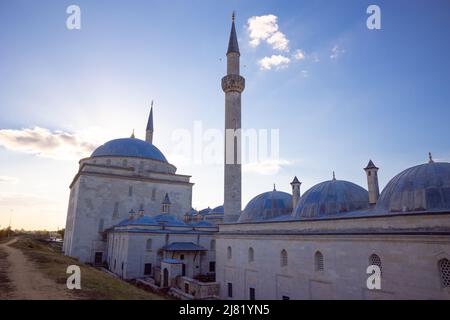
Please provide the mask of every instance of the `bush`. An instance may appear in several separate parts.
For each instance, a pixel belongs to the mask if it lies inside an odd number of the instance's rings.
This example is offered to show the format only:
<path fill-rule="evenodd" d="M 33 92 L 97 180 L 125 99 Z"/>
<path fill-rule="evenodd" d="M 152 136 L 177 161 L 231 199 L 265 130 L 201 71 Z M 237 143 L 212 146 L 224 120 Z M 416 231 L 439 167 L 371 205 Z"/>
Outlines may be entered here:
<path fill-rule="evenodd" d="M 15 231 L 13 231 L 10 227 L 6 227 L 8 228 L 0 229 L 0 239 L 1 239 L 14 236 L 16 234 Z"/>

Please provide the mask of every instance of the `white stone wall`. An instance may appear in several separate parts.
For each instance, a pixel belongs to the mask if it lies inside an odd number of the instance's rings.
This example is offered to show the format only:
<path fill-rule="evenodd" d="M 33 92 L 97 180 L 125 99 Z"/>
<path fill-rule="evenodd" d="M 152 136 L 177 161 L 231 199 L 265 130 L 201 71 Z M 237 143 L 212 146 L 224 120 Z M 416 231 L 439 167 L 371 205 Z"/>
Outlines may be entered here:
<path fill-rule="evenodd" d="M 202 246 L 209 250 L 210 244 L 214 237 L 214 234 L 179 233 L 171 233 L 169 229 L 167 233 L 161 232 L 142 233 L 110 232 L 108 238 L 108 255 L 107 259 L 110 270 L 122 277 L 128 279 L 144 278 L 144 266 L 147 262 L 152 264 L 152 268 L 161 266 L 161 260 L 164 258 L 171 258 L 180 259 L 180 254 L 184 254 L 186 267 L 186 276 L 193 277 L 198 274 L 206 274 L 209 270 L 209 262 L 216 259 L 214 250 L 194 255 L 189 253 L 177 252 L 166 253 L 166 256 L 158 254 L 159 250 L 166 245 L 175 242 L 191 242 Z M 151 250 L 147 250 L 147 240 L 152 239 L 152 245 Z M 124 264 L 124 269 L 123 274 L 121 267 L 122 261 Z M 126 246 L 121 245 L 123 240 Z M 116 265 L 114 268 L 114 261 L 116 261 Z"/>
<path fill-rule="evenodd" d="M 78 258 L 83 262 L 93 262 L 96 251 L 106 252 L 106 242 L 102 241 L 102 231 L 115 225 L 122 220 L 128 217 L 130 209 L 138 212 L 142 207 L 146 215 L 154 216 L 162 213 L 162 202 L 167 192 L 171 202 L 170 213 L 182 219 L 186 212 L 190 211 L 192 206 L 192 185 L 189 181 L 189 176 L 175 175 L 175 169 L 172 165 L 150 160 L 145 162 L 147 167 L 137 173 L 134 169 L 120 168 L 115 168 L 120 164 L 124 165 L 123 161 L 127 160 L 126 165 L 131 167 L 142 160 L 127 158 L 117 158 L 105 159 L 101 158 L 95 161 L 104 161 L 111 160 L 110 167 L 101 165 L 97 166 L 83 165 L 72 183 L 66 226 L 68 231 L 64 241 L 64 251 L 67 255 Z M 161 173 L 165 167 L 169 173 Z M 150 172 L 152 168 L 160 172 Z M 90 159 L 82 161 L 94 161 Z M 151 168 L 149 166 L 160 166 Z"/>
<path fill-rule="evenodd" d="M 218 239 L 217 271 L 216 276 L 221 285 L 221 296 L 227 299 L 227 282 L 233 283 L 233 299 L 249 299 L 249 287 L 256 289 L 256 299 L 281 299 L 283 295 L 293 299 L 371 299 L 375 298 L 390 299 L 450 299 L 450 291 L 442 289 L 437 264 L 443 253 L 450 257 L 450 240 L 446 237 L 408 237 L 404 236 L 390 237 L 355 236 L 351 237 L 294 237 L 290 236 L 278 239 L 263 237 L 244 236 L 222 237 Z M 374 253 L 380 256 L 382 263 L 382 291 L 368 291 L 366 284 L 367 277 L 366 270 L 369 264 L 369 256 Z M 324 271 L 316 271 L 314 257 L 315 251 L 320 251 L 324 257 Z M 288 266 L 281 267 L 280 254 L 283 249 L 288 252 Z M 254 262 L 248 262 L 248 247 L 254 248 Z M 232 260 L 227 259 L 227 246 L 232 246 Z"/>
<path fill-rule="evenodd" d="M 359 226 L 359 231 L 374 232 L 373 225 L 384 225 L 385 231 L 392 230 L 392 225 L 400 226 L 400 221 L 408 220 L 408 217 L 376 219 L 369 223 L 367 219 L 334 220 L 322 221 L 320 227 L 325 228 L 334 226 L 338 234 L 307 234 L 312 230 L 310 222 L 271 223 L 236 225 L 220 225 L 220 231 L 217 236 L 217 268 L 216 277 L 221 286 L 221 297 L 228 299 L 227 282 L 233 283 L 233 299 L 249 299 L 249 287 L 255 288 L 257 299 L 280 299 L 284 296 L 294 299 L 450 299 L 450 290 L 441 287 L 441 281 L 437 262 L 444 257 L 450 258 L 450 236 L 421 234 L 418 228 L 434 226 L 436 231 L 450 224 L 449 214 L 446 215 L 410 216 L 413 221 L 404 224 L 404 234 L 353 234 Z M 368 290 L 366 283 L 368 276 L 366 272 L 371 254 L 376 254 L 381 258 L 382 264 L 381 290 Z M 324 258 L 324 271 L 315 271 L 315 251 L 320 251 Z M 281 250 L 286 250 L 288 254 L 288 266 L 281 266 Z M 249 262 L 249 247 L 254 249 L 254 262 Z M 227 246 L 232 247 L 232 258 L 227 258 Z M 411 228 L 415 224 L 416 234 Z M 317 227 L 314 231 L 321 231 Z"/>

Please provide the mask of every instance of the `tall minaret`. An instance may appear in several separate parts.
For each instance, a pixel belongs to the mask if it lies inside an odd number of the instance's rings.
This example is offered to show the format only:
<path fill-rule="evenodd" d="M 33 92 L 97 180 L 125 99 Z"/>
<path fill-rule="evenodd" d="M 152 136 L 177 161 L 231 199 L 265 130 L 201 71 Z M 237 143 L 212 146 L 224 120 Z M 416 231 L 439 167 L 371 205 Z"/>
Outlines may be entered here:
<path fill-rule="evenodd" d="M 367 177 L 368 184 L 369 200 L 369 205 L 374 206 L 377 202 L 379 195 L 379 189 L 377 172 L 379 168 L 375 166 L 371 159 L 368 164 L 364 169 L 366 173 Z"/>
<path fill-rule="evenodd" d="M 245 87 L 245 79 L 240 76 L 240 68 L 239 63 L 240 55 L 235 26 L 235 15 L 233 11 L 232 20 L 232 24 L 227 54 L 227 75 L 222 78 L 222 88 L 225 93 L 225 152 L 224 175 L 224 222 L 230 222 L 237 221 L 241 212 L 241 94 Z"/>
<path fill-rule="evenodd" d="M 151 144 L 152 144 L 153 136 L 153 99 L 151 103 L 151 108 L 146 129 L 146 137 L 145 141 Z"/>

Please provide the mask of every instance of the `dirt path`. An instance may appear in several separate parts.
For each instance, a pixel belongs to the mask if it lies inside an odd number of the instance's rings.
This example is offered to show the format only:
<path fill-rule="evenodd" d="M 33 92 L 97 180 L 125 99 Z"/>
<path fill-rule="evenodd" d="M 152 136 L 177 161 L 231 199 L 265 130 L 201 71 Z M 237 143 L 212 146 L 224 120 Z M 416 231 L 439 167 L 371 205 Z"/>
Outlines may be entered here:
<path fill-rule="evenodd" d="M 64 285 L 58 284 L 44 276 L 27 258 L 20 250 L 9 246 L 18 240 L 14 239 L 6 243 L 0 244 L 0 249 L 7 253 L 7 268 L 6 275 L 10 282 L 9 285 L 12 288 L 5 298 L 10 299 L 41 300 L 52 299 L 74 299 L 65 289 Z"/>

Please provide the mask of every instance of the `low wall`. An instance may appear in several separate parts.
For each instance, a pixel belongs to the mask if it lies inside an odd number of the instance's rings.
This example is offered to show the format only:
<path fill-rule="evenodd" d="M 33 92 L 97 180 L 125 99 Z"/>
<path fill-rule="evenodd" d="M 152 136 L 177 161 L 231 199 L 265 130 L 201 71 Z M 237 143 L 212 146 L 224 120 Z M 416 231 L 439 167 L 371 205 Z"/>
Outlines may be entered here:
<path fill-rule="evenodd" d="M 187 277 L 178 277 L 176 283 L 178 288 L 182 291 L 188 296 L 192 296 L 194 300 L 195 299 L 214 299 L 218 297 L 220 292 L 220 284 L 217 282 L 201 282 L 197 280 Z"/>

